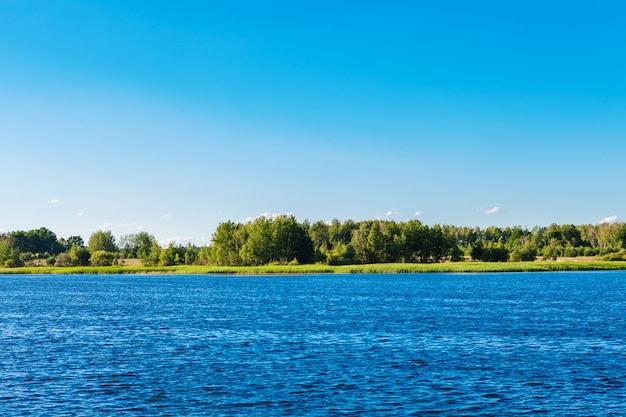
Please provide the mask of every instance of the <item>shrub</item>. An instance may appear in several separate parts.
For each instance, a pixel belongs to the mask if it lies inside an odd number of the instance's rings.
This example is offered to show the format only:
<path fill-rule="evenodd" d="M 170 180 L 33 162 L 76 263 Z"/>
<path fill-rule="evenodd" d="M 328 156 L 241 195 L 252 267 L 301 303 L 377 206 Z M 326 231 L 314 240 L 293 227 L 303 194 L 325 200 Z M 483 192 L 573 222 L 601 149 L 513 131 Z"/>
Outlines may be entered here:
<path fill-rule="evenodd" d="M 511 253 L 511 261 L 515 262 L 524 261 L 535 261 L 537 254 L 537 250 L 533 247 L 519 247 Z"/>
<path fill-rule="evenodd" d="M 621 249 L 617 252 L 612 253 L 607 254 L 602 258 L 606 261 L 626 261 L 626 251 L 625 249 Z"/>
<path fill-rule="evenodd" d="M 599 254 L 599 252 L 598 248 L 586 247 L 584 249 L 583 255 L 586 256 L 595 256 Z"/>
<path fill-rule="evenodd" d="M 571 246 L 569 246 L 564 249 L 563 254 L 566 257 L 574 257 L 578 256 L 578 252 L 577 249 Z"/>
<path fill-rule="evenodd" d="M 508 261 L 509 256 L 509 252 L 506 248 L 502 247 L 497 247 L 488 247 L 483 249 L 481 259 L 484 262 L 504 262 Z"/>
<path fill-rule="evenodd" d="M 459 262 L 463 260 L 463 256 L 464 254 L 462 250 L 456 245 L 455 245 L 450 249 L 449 254 L 451 262 Z"/>
<path fill-rule="evenodd" d="M 27 262 L 32 261 L 35 257 L 33 253 L 31 252 L 22 252 L 21 254 L 20 252 L 19 259 L 23 262 Z"/>
<path fill-rule="evenodd" d="M 23 265 L 19 260 L 13 259 L 7 259 L 4 263 L 4 267 L 7 268 L 12 268 L 19 267 Z"/>
<path fill-rule="evenodd" d="M 90 258 L 90 262 L 92 266 L 111 266 L 115 258 L 115 253 L 102 250 L 100 250 L 92 253 Z"/>
<path fill-rule="evenodd" d="M 54 265 L 60 267 L 65 267 L 70 266 L 71 262 L 69 253 L 65 252 L 64 252 L 57 255 Z"/>

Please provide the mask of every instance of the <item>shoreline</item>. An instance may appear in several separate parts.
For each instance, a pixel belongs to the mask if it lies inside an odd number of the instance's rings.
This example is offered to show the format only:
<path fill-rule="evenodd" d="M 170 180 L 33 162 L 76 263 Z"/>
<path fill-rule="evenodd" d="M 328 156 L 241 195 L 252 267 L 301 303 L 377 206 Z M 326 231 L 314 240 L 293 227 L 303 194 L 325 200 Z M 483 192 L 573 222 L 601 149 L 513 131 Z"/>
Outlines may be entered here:
<path fill-rule="evenodd" d="M 245 266 L 232 267 L 183 265 L 163 267 L 128 266 L 86 267 L 54 267 L 40 266 L 34 267 L 0 268 L 0 275 L 46 275 L 65 274 L 70 275 L 93 274 L 165 274 L 180 275 L 201 274 L 224 275 L 273 275 L 346 274 L 393 274 L 416 273 L 491 273 L 514 272 L 542 272 L 620 270 L 626 270 L 626 261 L 568 261 L 504 262 L 499 263 L 487 262 L 478 262 L 438 263 L 426 264 L 414 263 L 339 265 L 333 266 L 322 264 L 290 265 L 270 265 L 249 267 Z"/>

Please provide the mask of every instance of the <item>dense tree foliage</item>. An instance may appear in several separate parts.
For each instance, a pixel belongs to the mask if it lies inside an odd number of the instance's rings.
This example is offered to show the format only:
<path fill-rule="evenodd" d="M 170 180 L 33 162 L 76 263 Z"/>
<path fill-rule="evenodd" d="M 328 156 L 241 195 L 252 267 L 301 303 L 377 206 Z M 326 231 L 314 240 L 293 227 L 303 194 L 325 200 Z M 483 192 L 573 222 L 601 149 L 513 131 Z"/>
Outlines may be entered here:
<path fill-rule="evenodd" d="M 41 229 L 26 231 L 17 231 L 10 234 L 13 248 L 23 253 L 56 255 L 62 251 L 63 247 L 54 233 L 46 228 L 39 228 Z"/>
<path fill-rule="evenodd" d="M 88 248 L 91 252 L 104 251 L 113 253 L 117 251 L 117 246 L 113 235 L 111 231 L 101 231 L 94 232 L 90 237 L 88 243 Z"/>
<path fill-rule="evenodd" d="M 158 259 L 160 256 L 160 250 L 155 250 L 155 247 L 158 247 L 158 242 L 154 236 L 146 232 L 143 231 L 136 234 L 123 235 L 120 239 L 119 244 L 120 256 L 124 258 L 139 258 L 146 263 L 150 263 L 153 258 Z M 159 252 L 153 255 L 152 251 Z"/>
<path fill-rule="evenodd" d="M 287 263 L 291 262 L 308 263 L 313 261 L 314 255 L 312 240 L 308 233 L 307 224 L 299 224 L 293 216 L 279 216 L 273 219 L 261 217 L 247 224 L 237 224 L 230 222 L 221 223 L 212 237 L 212 245 L 208 254 L 208 263 L 219 265 L 260 265 L 272 263 Z"/>
<path fill-rule="evenodd" d="M 537 258 L 554 259 L 561 257 L 600 256 L 607 260 L 626 260 L 626 223 L 588 225 L 554 224 L 529 230 L 518 226 L 502 228 L 492 226 L 484 229 L 446 225 L 428 226 L 416 220 L 401 222 L 382 220 L 316 222 L 312 224 L 306 221 L 300 223 L 291 215 L 270 218 L 262 217 L 246 223 L 223 222 L 218 225 L 208 246 L 197 247 L 190 244 L 186 246 L 169 243 L 163 248 L 154 236 L 144 232 L 122 236 L 117 243 L 111 231 L 97 231 L 90 236 L 87 245 L 79 235 L 61 239 L 46 228 L 0 234 L 0 266 L 7 267 L 46 265 L 66 266 L 111 265 L 123 258 L 137 258 L 145 265 L 254 265 L 322 262 L 333 265 L 339 264 L 405 262 L 433 262 L 471 260 L 493 262 L 520 261 L 532 261 Z"/>

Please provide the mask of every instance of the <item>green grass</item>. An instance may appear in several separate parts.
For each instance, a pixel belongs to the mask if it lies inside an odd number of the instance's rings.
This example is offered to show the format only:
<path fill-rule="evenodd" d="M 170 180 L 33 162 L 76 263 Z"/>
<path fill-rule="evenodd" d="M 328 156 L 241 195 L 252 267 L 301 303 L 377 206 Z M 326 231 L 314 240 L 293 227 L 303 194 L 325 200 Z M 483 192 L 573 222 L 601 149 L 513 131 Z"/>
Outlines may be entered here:
<path fill-rule="evenodd" d="M 430 273 L 434 272 L 459 273 L 521 272 L 556 271 L 613 270 L 626 270 L 626 262 L 590 261 L 574 262 L 535 261 L 537 262 L 505 262 L 501 263 L 471 262 L 424 264 L 410 264 L 406 263 L 388 264 L 353 265 L 330 266 L 321 264 L 309 265 L 276 265 L 252 267 L 187 266 L 154 267 L 132 266 L 86 267 L 38 267 L 0 268 L 0 274 L 232 274 L 255 275 L 278 274 L 311 274 L 334 273 L 338 274 L 397 273 Z"/>

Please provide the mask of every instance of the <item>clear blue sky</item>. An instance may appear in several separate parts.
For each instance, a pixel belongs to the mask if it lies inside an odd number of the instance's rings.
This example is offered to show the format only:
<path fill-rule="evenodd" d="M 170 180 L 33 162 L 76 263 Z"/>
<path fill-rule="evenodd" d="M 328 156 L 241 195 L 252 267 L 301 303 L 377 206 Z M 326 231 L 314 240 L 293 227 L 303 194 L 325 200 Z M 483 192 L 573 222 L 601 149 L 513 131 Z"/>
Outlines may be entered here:
<path fill-rule="evenodd" d="M 626 140 L 626 4 L 621 1 L 394 1 L 160 1 L 0 0 L 0 232 L 48 227 L 60 237 L 89 235 L 100 227 L 118 236 L 145 230 L 163 241 L 206 243 L 221 220 L 241 222 L 264 213 L 292 213 L 301 221 L 387 218 L 469 226 L 546 226 L 551 223 L 596 224 L 606 219 L 623 221 L 626 214 L 625 170 Z"/>

